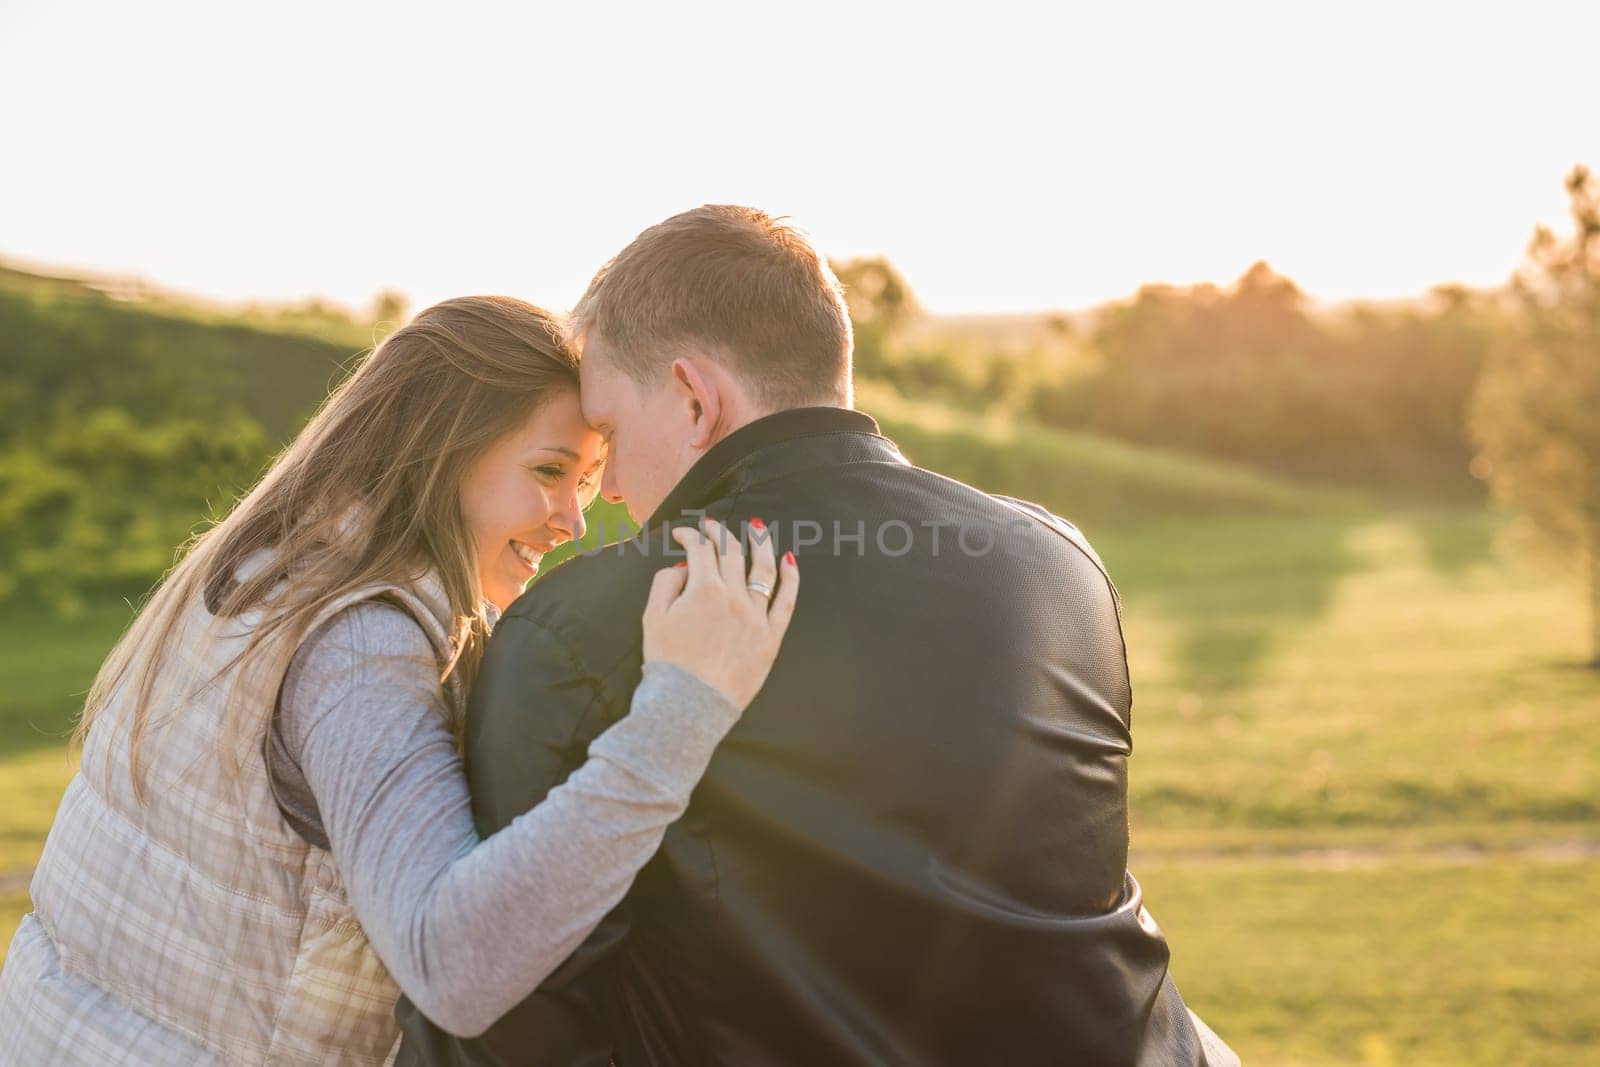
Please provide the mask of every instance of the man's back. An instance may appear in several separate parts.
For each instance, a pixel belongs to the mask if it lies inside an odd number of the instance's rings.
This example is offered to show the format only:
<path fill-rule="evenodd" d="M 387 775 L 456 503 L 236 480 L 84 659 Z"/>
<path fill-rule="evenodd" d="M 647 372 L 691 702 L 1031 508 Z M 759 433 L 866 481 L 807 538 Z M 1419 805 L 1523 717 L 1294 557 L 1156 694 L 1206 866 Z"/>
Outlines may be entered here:
<path fill-rule="evenodd" d="M 763 419 L 716 446 L 657 514 L 702 507 L 734 528 L 759 515 L 801 562 L 801 603 L 773 674 L 714 759 L 689 809 L 618 910 L 560 972 L 481 1042 L 452 1043 L 466 1058 L 490 1050 L 567 1064 L 607 1052 L 623 1063 L 863 1063 L 1198 1062 L 1196 1035 L 1166 974 L 1167 948 L 1125 870 L 1129 688 L 1114 591 L 1090 550 L 1067 524 L 906 464 L 863 415 L 836 409 L 799 409 Z M 581 759 L 586 742 L 623 711 L 639 669 L 637 620 L 651 573 L 666 563 L 655 537 L 559 568 L 511 609 L 492 645 L 469 721 L 469 770 L 486 832 L 524 811 Z"/>

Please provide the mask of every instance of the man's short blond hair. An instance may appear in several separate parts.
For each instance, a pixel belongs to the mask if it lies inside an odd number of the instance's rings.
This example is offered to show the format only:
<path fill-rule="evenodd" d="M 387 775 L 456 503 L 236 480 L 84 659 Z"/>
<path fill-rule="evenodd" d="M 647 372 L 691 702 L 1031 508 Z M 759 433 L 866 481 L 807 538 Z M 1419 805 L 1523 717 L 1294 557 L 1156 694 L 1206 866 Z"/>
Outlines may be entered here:
<path fill-rule="evenodd" d="M 774 410 L 818 404 L 849 405 L 853 340 L 851 324 L 838 280 L 807 238 L 793 226 L 749 206 L 707 205 L 681 213 L 645 230 L 598 271 L 570 318 L 573 338 L 580 345 L 597 332 L 619 367 L 640 383 L 652 382 L 688 345 L 703 347 L 727 365 L 763 404 Z"/>

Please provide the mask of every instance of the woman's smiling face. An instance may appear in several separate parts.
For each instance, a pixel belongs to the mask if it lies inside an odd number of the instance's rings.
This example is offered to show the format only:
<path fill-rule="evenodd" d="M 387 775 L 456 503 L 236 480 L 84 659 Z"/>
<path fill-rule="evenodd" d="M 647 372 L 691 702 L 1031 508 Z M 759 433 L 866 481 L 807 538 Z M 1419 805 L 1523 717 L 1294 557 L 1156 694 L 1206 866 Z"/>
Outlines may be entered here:
<path fill-rule="evenodd" d="M 563 390 L 550 397 L 517 428 L 491 444 L 469 465 L 459 491 L 461 512 L 476 545 L 480 578 L 485 598 L 504 611 L 538 570 L 539 559 L 555 546 L 582 536 L 584 529 L 582 511 L 593 499 L 599 484 L 603 450 L 602 439 L 584 423 L 576 391 Z"/>

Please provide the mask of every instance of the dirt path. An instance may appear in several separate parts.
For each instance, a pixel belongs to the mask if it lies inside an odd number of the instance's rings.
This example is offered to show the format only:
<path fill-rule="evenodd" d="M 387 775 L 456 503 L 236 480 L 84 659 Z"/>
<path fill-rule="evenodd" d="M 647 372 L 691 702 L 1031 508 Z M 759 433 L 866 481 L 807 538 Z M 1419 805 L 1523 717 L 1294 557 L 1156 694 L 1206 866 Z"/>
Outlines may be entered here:
<path fill-rule="evenodd" d="M 1449 864 L 1472 864 L 1507 858 L 1515 858 L 1535 862 L 1568 862 L 1600 859 L 1600 838 L 1573 838 L 1504 845 L 1447 844 L 1416 848 L 1334 847 L 1299 849 L 1207 850 L 1201 851 L 1165 850 L 1133 851 L 1129 867 L 1161 864 L 1200 865 L 1242 862 L 1277 862 L 1294 864 L 1309 870 L 1343 870 L 1379 867 L 1398 862 L 1415 861 Z"/>

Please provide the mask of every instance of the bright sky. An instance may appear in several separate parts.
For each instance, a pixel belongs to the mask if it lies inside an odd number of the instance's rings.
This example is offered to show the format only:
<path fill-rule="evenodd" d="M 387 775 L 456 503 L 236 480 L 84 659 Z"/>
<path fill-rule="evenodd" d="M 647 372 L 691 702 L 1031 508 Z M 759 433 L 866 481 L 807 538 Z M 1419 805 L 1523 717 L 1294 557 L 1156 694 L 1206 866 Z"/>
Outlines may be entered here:
<path fill-rule="evenodd" d="M 1562 177 L 1580 159 L 1600 168 L 1600 112 L 1595 77 L 1600 3 L 1116 3 L 909 5 L 616 4 L 152 3 L 4 0 L 0 19 L 0 258 L 145 275 L 162 284 L 229 299 L 324 296 L 359 306 L 381 287 L 399 287 L 419 305 L 466 291 L 500 291 L 559 307 L 573 301 L 597 266 L 647 224 L 702 202 L 743 202 L 795 218 L 829 255 L 888 254 L 929 308 L 950 313 L 1082 306 L 1128 294 L 1143 281 L 1227 281 L 1263 257 L 1321 299 L 1412 296 L 1443 280 L 1494 285 L 1513 269 L 1535 222 L 1563 221 Z"/>

